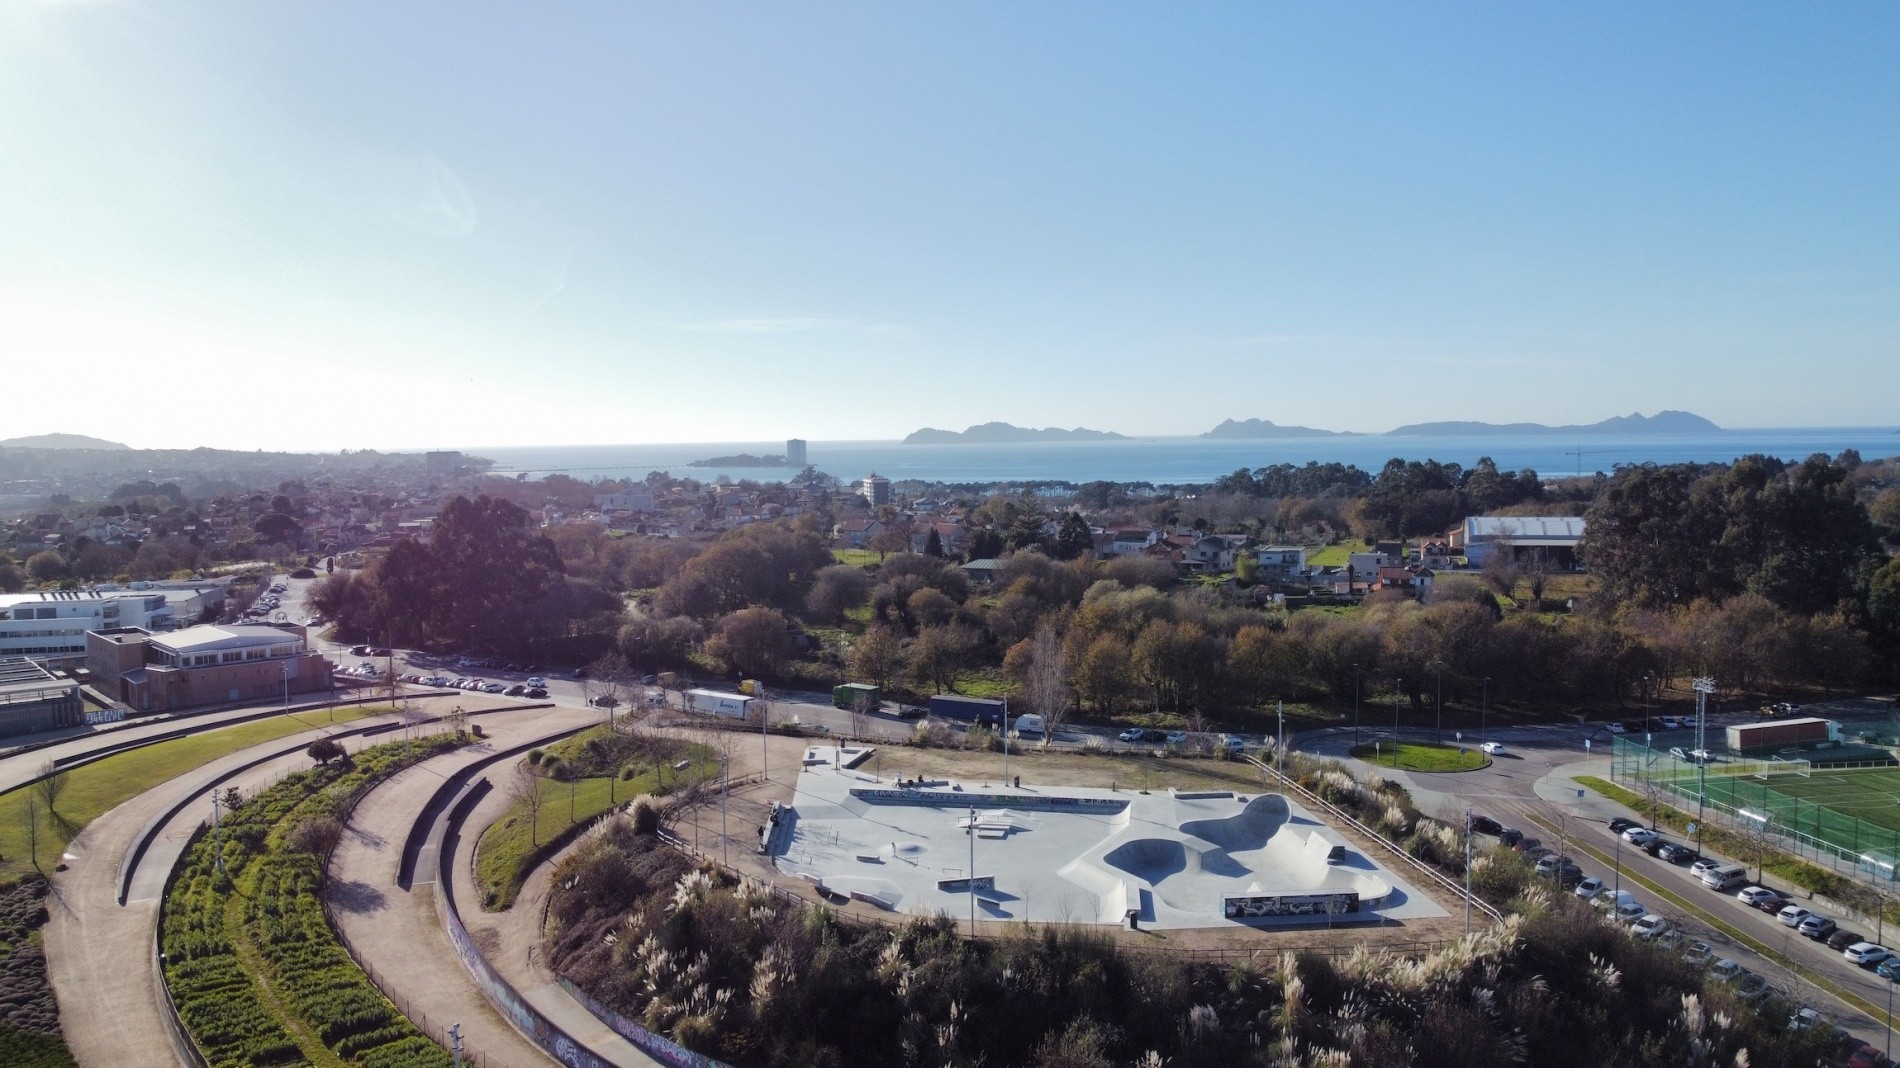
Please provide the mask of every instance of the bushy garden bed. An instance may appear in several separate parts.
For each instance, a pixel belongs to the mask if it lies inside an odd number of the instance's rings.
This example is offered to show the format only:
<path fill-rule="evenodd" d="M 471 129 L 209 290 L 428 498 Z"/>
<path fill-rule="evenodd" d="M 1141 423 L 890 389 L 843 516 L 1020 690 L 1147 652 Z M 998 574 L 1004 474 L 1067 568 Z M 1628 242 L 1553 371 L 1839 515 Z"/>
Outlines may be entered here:
<path fill-rule="evenodd" d="M 341 821 L 358 796 L 399 769 L 460 744 L 455 736 L 434 736 L 411 743 L 396 742 L 363 751 L 352 763 L 339 761 L 299 773 L 232 807 L 215 835 L 207 830 L 195 837 L 167 894 L 160 922 L 166 981 L 184 1023 L 214 1066 L 364 1065 L 368 1068 L 436 1068 L 452 1063 L 448 1053 L 417 1030 L 368 980 L 333 934 L 323 912 L 319 893 L 327 854 L 341 837 Z"/>
<path fill-rule="evenodd" d="M 48 890 L 47 881 L 36 876 L 0 895 L 0 1064 L 13 1068 L 67 1068 L 75 1064 L 61 1037 L 56 999 L 47 977 L 46 962 L 39 931 L 48 918 L 44 900 Z"/>
<path fill-rule="evenodd" d="M 1703 993 L 1700 975 L 1666 951 L 1635 941 L 1572 897 L 1532 888 L 1519 895 L 1510 921 L 1420 959 L 1363 948 L 1341 958 L 1289 952 L 1259 964 L 1206 962 L 1123 948 L 1087 926 L 1029 925 L 1001 938 L 969 940 L 949 917 L 914 917 L 895 927 L 846 921 L 828 908 L 787 903 L 758 884 L 707 869 L 618 821 L 561 865 L 550 910 L 551 960 L 558 971 L 615 1009 L 694 1049 L 736 1065 L 844 1068 L 925 1065 L 1056 1068 L 1416 1064 L 1589 1066 L 1710 1064 L 1813 1065 L 1825 1038 L 1787 1032 L 1784 1005 L 1753 1012 L 1720 990 Z"/>
<path fill-rule="evenodd" d="M 617 805 L 642 795 L 663 796 L 718 776 L 718 759 L 704 747 L 665 736 L 616 730 L 601 725 L 542 750 L 531 751 L 503 780 L 517 798 L 507 812 L 484 831 L 477 846 L 475 877 L 485 910 L 509 909 L 528 876 L 543 859 L 562 848 L 581 829 Z M 681 759 L 691 762 L 686 769 L 674 769 Z M 531 803 L 525 793 L 531 786 L 537 796 Z"/>

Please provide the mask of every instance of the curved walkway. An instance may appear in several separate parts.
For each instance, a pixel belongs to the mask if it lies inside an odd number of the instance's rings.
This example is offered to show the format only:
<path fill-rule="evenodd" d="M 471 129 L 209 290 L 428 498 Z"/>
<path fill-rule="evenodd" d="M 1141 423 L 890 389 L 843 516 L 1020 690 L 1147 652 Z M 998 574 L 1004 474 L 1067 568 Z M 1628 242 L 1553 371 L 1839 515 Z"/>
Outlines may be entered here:
<path fill-rule="evenodd" d="M 56 994 L 66 1042 L 81 1066 L 107 1068 L 183 1063 L 172 1051 L 160 977 L 153 946 L 163 885 L 194 830 L 209 813 L 194 805 L 174 816 L 159 832 L 138 868 L 126 906 L 118 904 L 122 860 L 135 840 L 161 813 L 261 755 L 295 746 L 300 749 L 329 731 L 314 731 L 265 743 L 221 758 L 125 802 L 90 824 L 69 846 L 65 860 L 69 870 L 55 874 L 48 900 L 49 920 L 44 930 L 49 976 Z M 310 763 L 299 750 L 237 774 L 231 783 L 248 793 Z"/>
<path fill-rule="evenodd" d="M 338 933 L 377 985 L 414 1022 L 438 1041 L 445 1041 L 448 1026 L 459 1023 L 465 1047 L 481 1066 L 526 1066 L 553 1062 L 491 1008 L 452 948 L 436 916 L 433 884 L 420 882 L 406 890 L 397 883 L 406 835 L 438 788 L 457 771 L 494 754 L 498 742 L 504 746 L 546 723 L 539 733 L 550 733 L 558 714 L 535 717 L 536 723 L 503 722 L 494 716 L 486 726 L 491 739 L 412 767 L 382 784 L 360 801 L 332 861 L 323 896 Z"/>

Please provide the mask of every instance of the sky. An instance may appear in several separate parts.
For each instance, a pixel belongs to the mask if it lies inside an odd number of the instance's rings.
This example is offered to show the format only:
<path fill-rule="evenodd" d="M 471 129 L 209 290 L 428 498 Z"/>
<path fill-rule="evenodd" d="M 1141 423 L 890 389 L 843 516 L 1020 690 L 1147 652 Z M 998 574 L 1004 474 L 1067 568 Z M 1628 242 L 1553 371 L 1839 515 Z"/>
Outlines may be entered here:
<path fill-rule="evenodd" d="M 881 438 L 996 419 L 1153 435 L 1196 434 L 1230 417 L 1370 432 L 1439 418 L 1571 423 L 1677 407 L 1735 427 L 1889 425 L 1900 386 L 1900 8 L 1889 4 L 1077 4 L 241 3 L 0 0 L 0 395 L 10 399 L 0 436 L 73 431 L 144 446 L 294 449 Z"/>

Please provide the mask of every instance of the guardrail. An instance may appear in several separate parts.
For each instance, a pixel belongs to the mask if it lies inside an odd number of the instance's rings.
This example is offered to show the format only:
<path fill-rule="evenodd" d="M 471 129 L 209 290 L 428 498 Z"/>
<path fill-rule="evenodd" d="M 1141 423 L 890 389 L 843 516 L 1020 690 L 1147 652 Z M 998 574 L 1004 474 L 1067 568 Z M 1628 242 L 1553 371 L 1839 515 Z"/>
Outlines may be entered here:
<path fill-rule="evenodd" d="M 1398 857 L 1413 869 L 1422 874 L 1437 887 L 1498 923 L 1503 922 L 1503 913 L 1474 894 L 1468 894 L 1463 886 L 1443 873 L 1413 856 L 1403 848 L 1332 803 L 1321 798 L 1275 767 L 1252 756 L 1246 756 L 1245 760 L 1278 779 L 1281 784 L 1306 802 L 1318 807 L 1371 839 Z"/>

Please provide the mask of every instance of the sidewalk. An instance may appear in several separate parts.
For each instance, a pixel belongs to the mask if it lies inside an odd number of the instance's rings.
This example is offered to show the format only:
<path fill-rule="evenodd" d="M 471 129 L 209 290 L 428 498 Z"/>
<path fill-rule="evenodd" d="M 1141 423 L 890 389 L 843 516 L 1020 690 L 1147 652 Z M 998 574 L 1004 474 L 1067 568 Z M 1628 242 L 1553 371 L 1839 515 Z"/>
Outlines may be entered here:
<path fill-rule="evenodd" d="M 436 915 L 433 885 L 420 883 L 407 892 L 396 885 L 402 845 L 424 805 L 449 774 L 494 752 L 496 745 L 484 743 L 406 769 L 362 799 L 332 860 L 324 892 L 325 903 L 339 935 L 378 986 L 414 1022 L 437 1041 L 446 1044 L 448 1026 L 460 1023 L 464 1046 L 482 1068 L 554 1063 L 492 1009 L 450 944 Z M 492 733 L 499 738 L 522 733 L 498 726 Z"/>
<path fill-rule="evenodd" d="M 531 1005 L 562 1030 L 601 1057 L 623 1068 L 664 1068 L 604 1024 L 560 986 L 542 958 L 542 921 L 554 861 L 541 864 L 510 910 L 500 913 L 483 912 L 474 883 L 473 861 L 480 830 L 500 818 L 513 801 L 506 790 L 491 791 L 468 816 L 456 846 L 454 900 L 465 927 L 490 964 Z M 562 852 L 563 856 L 586 839 L 582 838 Z"/>

